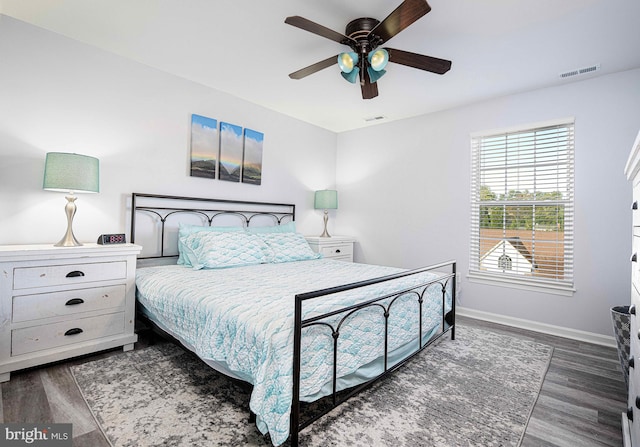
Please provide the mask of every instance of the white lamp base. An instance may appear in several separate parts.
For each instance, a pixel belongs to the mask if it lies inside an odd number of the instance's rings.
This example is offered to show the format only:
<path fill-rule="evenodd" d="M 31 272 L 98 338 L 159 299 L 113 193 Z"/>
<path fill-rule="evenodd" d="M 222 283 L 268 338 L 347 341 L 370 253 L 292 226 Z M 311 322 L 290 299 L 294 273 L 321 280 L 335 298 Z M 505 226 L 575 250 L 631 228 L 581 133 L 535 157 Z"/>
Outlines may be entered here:
<path fill-rule="evenodd" d="M 320 237 L 326 237 L 330 238 L 331 237 L 327 230 L 328 216 L 328 210 L 325 209 L 324 212 L 324 230 Z"/>
<path fill-rule="evenodd" d="M 67 218 L 67 229 L 66 233 L 62 239 L 54 246 L 61 247 L 82 246 L 83 244 L 78 241 L 74 236 L 72 228 L 73 218 L 75 214 L 76 210 L 76 206 L 75 201 L 77 197 L 71 195 L 67 196 L 66 195 L 67 203 L 65 207 L 65 211 Z"/>

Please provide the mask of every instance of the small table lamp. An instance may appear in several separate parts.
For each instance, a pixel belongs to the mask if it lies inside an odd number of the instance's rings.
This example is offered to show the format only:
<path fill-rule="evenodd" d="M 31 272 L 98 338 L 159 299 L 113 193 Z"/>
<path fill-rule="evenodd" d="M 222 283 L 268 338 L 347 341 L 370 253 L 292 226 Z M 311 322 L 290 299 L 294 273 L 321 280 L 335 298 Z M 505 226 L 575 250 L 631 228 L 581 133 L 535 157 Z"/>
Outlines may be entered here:
<path fill-rule="evenodd" d="M 328 215 L 328 209 L 338 209 L 337 190 L 320 190 L 315 192 L 314 209 L 324 209 L 324 231 L 319 237 L 331 237 L 327 231 Z"/>
<path fill-rule="evenodd" d="M 52 152 L 46 154 L 43 189 L 60 192 L 68 192 L 65 210 L 67 217 L 67 230 L 65 236 L 54 246 L 82 246 L 73 235 L 72 224 L 76 209 L 74 192 L 80 192 L 95 193 L 99 192 L 99 160 L 93 157 L 77 154 Z"/>

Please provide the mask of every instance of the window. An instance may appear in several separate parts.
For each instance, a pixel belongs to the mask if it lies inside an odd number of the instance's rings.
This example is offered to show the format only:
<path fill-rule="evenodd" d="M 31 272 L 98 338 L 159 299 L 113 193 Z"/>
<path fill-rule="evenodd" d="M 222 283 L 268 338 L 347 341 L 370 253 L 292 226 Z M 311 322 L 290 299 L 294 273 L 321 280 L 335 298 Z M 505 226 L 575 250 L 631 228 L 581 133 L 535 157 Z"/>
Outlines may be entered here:
<path fill-rule="evenodd" d="M 469 279 L 527 288 L 543 288 L 547 291 L 562 294 L 571 294 L 573 290 L 574 141 L 574 125 L 572 119 L 506 131 L 481 133 L 472 136 L 471 225 Z"/>
<path fill-rule="evenodd" d="M 498 267 L 503 270 L 511 270 L 512 268 L 512 260 L 509 256 L 505 255 L 501 255 L 498 259 Z"/>

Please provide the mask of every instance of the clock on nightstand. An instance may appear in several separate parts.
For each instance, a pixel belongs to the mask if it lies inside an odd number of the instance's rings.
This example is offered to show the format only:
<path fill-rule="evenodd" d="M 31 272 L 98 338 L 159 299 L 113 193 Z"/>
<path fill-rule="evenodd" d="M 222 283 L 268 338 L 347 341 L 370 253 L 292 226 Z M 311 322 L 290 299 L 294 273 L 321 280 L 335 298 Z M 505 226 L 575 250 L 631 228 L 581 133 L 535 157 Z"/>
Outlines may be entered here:
<path fill-rule="evenodd" d="M 353 255 L 355 239 L 351 237 L 343 236 L 324 237 L 312 236 L 306 236 L 305 238 L 314 252 L 322 254 L 324 258 L 340 260 L 348 262 L 353 262 Z"/>
<path fill-rule="evenodd" d="M 97 244 L 103 245 L 118 244 L 122 244 L 126 243 L 126 238 L 124 233 L 117 234 L 103 234 L 98 237 Z"/>

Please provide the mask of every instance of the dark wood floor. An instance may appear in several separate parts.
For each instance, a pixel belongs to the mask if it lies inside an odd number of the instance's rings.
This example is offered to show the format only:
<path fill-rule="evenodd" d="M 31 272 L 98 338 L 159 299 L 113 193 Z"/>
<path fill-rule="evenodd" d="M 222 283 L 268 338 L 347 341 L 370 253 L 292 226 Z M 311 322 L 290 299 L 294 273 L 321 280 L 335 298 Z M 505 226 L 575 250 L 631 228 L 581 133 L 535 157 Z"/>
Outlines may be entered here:
<path fill-rule="evenodd" d="M 529 339 L 554 346 L 552 361 L 530 420 L 522 445 L 526 447 L 549 446 L 565 447 L 622 446 L 621 415 L 626 406 L 626 394 L 617 354 L 615 349 L 537 333 L 472 319 L 459 317 L 458 323 Z M 70 365 L 106 356 L 120 354 L 120 349 L 49 366 L 12 374 L 11 381 L 1 384 L 0 420 L 4 422 L 73 423 L 74 446 L 105 447 L 109 446 L 86 405 L 69 371 Z M 142 332 L 136 350 L 148 345 L 148 337 Z"/>
<path fill-rule="evenodd" d="M 522 447 L 569 447 L 622 446 L 621 415 L 626 408 L 626 392 L 624 382 L 616 349 L 538 333 L 476 320 L 459 318 L 460 322 L 478 327 L 540 342 L 554 347 L 553 356 L 538 399 L 532 414 L 522 443 Z"/>

